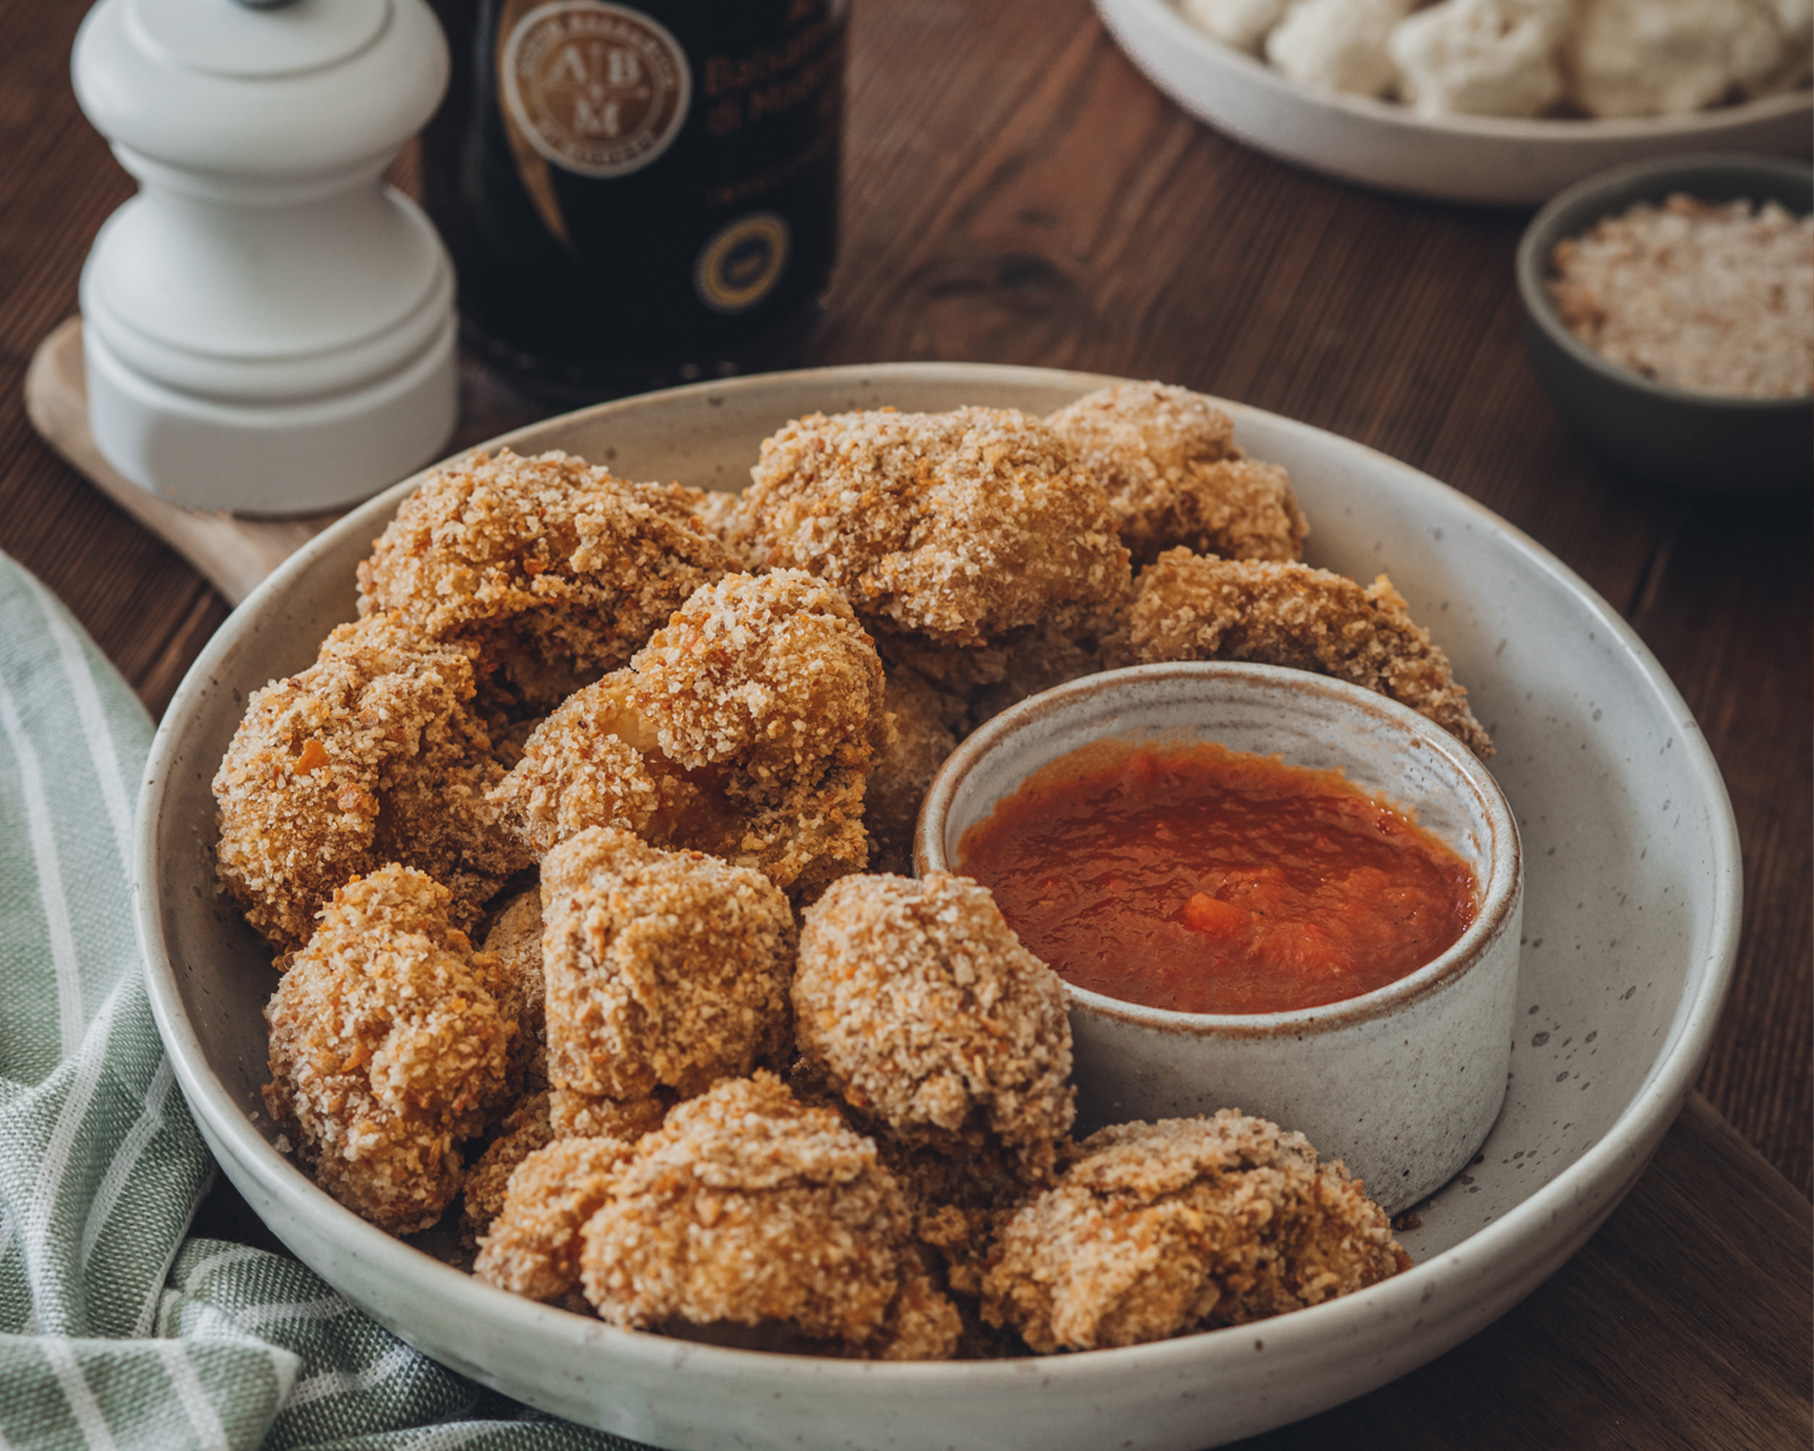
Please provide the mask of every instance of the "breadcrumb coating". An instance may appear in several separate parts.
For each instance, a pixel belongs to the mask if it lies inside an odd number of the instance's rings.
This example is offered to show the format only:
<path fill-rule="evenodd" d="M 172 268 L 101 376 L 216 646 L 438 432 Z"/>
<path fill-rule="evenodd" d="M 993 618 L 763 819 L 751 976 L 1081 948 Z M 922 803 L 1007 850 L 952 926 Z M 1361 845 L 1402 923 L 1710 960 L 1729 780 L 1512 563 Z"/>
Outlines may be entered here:
<path fill-rule="evenodd" d="M 935 1359 L 951 1354 L 960 1330 L 955 1308 L 932 1284 L 911 1236 L 912 1212 L 894 1179 L 878 1164 L 874 1143 L 852 1132 L 832 1110 L 802 1106 L 772 1074 L 759 1072 L 751 1078 L 727 1079 L 675 1109 L 662 1129 L 644 1138 L 611 1184 L 610 1196 L 583 1228 L 582 1280 L 585 1293 L 602 1317 L 621 1326 L 778 1326 L 845 1352 L 881 1359 Z"/>
<path fill-rule="evenodd" d="M 797 783 L 785 800 L 770 806 L 738 801 L 719 820 L 715 828 L 696 839 L 697 847 L 760 871 L 798 905 L 810 904 L 835 880 L 866 867 L 868 844 L 863 820 L 868 771 L 839 766 L 831 769 L 817 784 Z"/>
<path fill-rule="evenodd" d="M 905 631 L 959 646 L 974 646 L 1045 619 L 1064 624 L 1088 619 L 1126 583 L 1127 565 L 1104 494 L 1050 429 L 1035 418 L 1005 409 L 963 408 L 942 414 L 905 414 L 889 409 L 796 419 L 764 442 L 742 505 L 750 546 L 772 566 L 804 569 L 842 589 L 871 630 Z"/>
<path fill-rule="evenodd" d="M 539 856 L 588 827 L 605 827 L 629 831 L 652 844 L 703 851 L 758 870 L 797 901 L 811 900 L 830 881 L 867 864 L 867 841 L 863 827 L 867 769 L 832 765 L 820 778 L 794 782 L 775 803 L 732 798 L 725 792 L 731 772 L 711 769 L 687 773 L 666 758 L 641 719 L 626 703 L 631 673 L 622 670 L 574 694 L 530 736 L 521 761 L 494 790 L 492 798 L 506 824 Z"/>
<path fill-rule="evenodd" d="M 695 490 L 691 505 L 693 511 L 708 530 L 718 538 L 734 560 L 737 569 L 749 572 L 761 572 L 767 562 L 757 555 L 750 537 L 740 494 L 713 490 Z"/>
<path fill-rule="evenodd" d="M 912 851 L 919 810 L 934 774 L 956 747 L 958 738 L 951 725 L 964 717 L 965 701 L 935 688 L 914 670 L 901 666 L 888 669 L 883 704 L 894 729 L 888 745 L 876 755 L 866 788 L 863 820 L 869 838 L 868 867 L 878 872 L 906 876 L 912 873 Z"/>
<path fill-rule="evenodd" d="M 1284 467 L 1248 458 L 1233 442 L 1233 421 L 1204 396 L 1179 387 L 1149 382 L 1112 385 L 1086 395 L 1046 419 L 1103 487 L 1136 568 L 1154 561 L 1163 550 L 1178 546 L 1222 557 L 1286 562 L 1300 559 L 1308 525 L 1293 493 Z"/>
<path fill-rule="evenodd" d="M 1181 549 L 1168 551 L 1141 575 L 1129 622 L 1126 663 L 1186 660 L 1236 660 L 1285 666 L 1332 676 L 1383 694 L 1423 715 L 1467 745 L 1482 761 L 1494 754 L 1490 739 L 1469 708 L 1466 689 L 1455 681 L 1447 656 L 1408 614 L 1406 603 L 1383 574 L 1370 586 L 1306 565 L 1206 559 Z"/>
<path fill-rule="evenodd" d="M 671 1089 L 659 1089 L 647 1096 L 625 1099 L 581 1093 L 570 1089 L 558 1088 L 551 1091 L 549 1111 L 552 1135 L 557 1138 L 580 1137 L 605 1137 L 621 1139 L 631 1143 L 660 1127 L 677 1097 Z"/>
<path fill-rule="evenodd" d="M 963 734 L 1030 695 L 1104 668 L 1104 641 L 1125 635 L 1125 618 L 1133 596 L 1131 583 L 1114 599 L 1101 602 L 1088 624 L 1049 622 L 1011 631 L 989 644 L 964 648 L 909 635 L 885 634 L 877 639 L 886 671 L 910 670 L 957 707 L 953 727 Z"/>
<path fill-rule="evenodd" d="M 1051 1171 L 1057 1140 L 1068 1133 L 1074 1116 L 1070 1030 L 1059 978 L 1020 944 L 985 887 L 967 879 L 936 871 L 918 880 L 862 874 L 837 881 L 804 915 L 793 991 L 798 1045 L 849 1103 L 903 1140 L 958 1153 L 994 1144 L 1018 1160 L 1025 1175 L 1035 1178 Z"/>
<path fill-rule="evenodd" d="M 629 830 L 652 843 L 702 850 L 758 869 L 802 901 L 868 859 L 863 824 L 865 782 L 875 751 L 889 740 L 880 659 L 840 593 L 796 570 L 762 576 L 736 575 L 697 591 L 629 666 L 570 696 L 527 740 L 522 759 L 493 793 L 504 818 L 540 853 L 589 826 Z"/>
<path fill-rule="evenodd" d="M 983 1277 L 993 1257 L 996 1239 L 1011 1216 L 1051 1181 L 1048 1176 L 1029 1177 L 1022 1163 L 999 1145 L 990 1144 L 956 1157 L 937 1148 L 904 1143 L 870 1116 L 844 1105 L 845 1116 L 859 1132 L 871 1131 L 880 1160 L 901 1185 L 915 1213 L 915 1236 L 935 1254 L 947 1289 L 964 1316 L 967 1343 L 964 1355 L 1001 1353 L 1003 1335 L 984 1326 L 979 1316 Z"/>
<path fill-rule="evenodd" d="M 1131 591 L 1117 612 L 1105 618 L 1103 630 L 1085 634 L 1043 626 L 1021 633 L 1002 649 L 1002 679 L 972 692 L 968 722 L 972 729 L 1030 696 L 1105 669 L 1107 641 L 1126 633 L 1125 616 L 1132 599 Z"/>
<path fill-rule="evenodd" d="M 655 844 L 671 844 L 686 825 L 707 809 L 702 788 L 663 756 L 652 734 L 629 704 L 630 672 L 623 669 L 575 692 L 533 730 L 524 744 L 522 757 L 494 789 L 491 798 L 502 818 L 539 858 L 581 830 L 594 826 L 625 829 Z"/>
<path fill-rule="evenodd" d="M 609 1197 L 614 1180 L 634 1154 L 632 1144 L 610 1137 L 560 1138 L 526 1155 L 510 1175 L 503 1202 L 481 1241 L 472 1273 L 496 1287 L 540 1301 L 556 1301 L 579 1287 L 583 1227 Z"/>
<path fill-rule="evenodd" d="M 343 886 L 324 910 L 318 931 L 293 958 L 267 1008 L 271 1081 L 262 1092 L 273 1119 L 295 1133 L 321 1187 L 358 1214 L 394 1233 L 409 1233 L 435 1224 L 460 1187 L 462 1165 L 458 1145 L 483 1130 L 487 1104 L 502 1092 L 514 1026 L 504 1018 L 484 983 L 497 968 L 449 923 L 450 892 L 418 870 L 390 864 Z"/>
<path fill-rule="evenodd" d="M 482 668 L 500 672 L 499 693 L 532 708 L 547 709 L 585 682 L 622 665 L 692 591 L 735 565 L 722 541 L 692 512 L 696 490 L 626 481 L 563 452 L 523 458 L 505 449 L 494 456 L 476 453 L 437 472 L 406 500 L 358 571 L 360 613 L 398 609 L 431 638 L 472 640 L 480 646 Z"/>
<path fill-rule="evenodd" d="M 550 1119 L 550 1093 L 546 1088 L 520 1099 L 501 1124 L 497 1135 L 468 1169 L 463 1179 L 461 1224 L 464 1238 L 472 1246 L 502 1209 L 510 1175 L 527 1156 L 556 1138 Z"/>
<path fill-rule="evenodd" d="M 999 1237 L 996 1261 L 985 1276 L 983 1314 L 989 1323 L 1013 1325 L 1037 1353 L 1131 1345 L 1217 1325 L 1239 1324 L 1315 1304 L 1374 1284 L 1409 1267 L 1409 1259 L 1392 1237 L 1389 1219 L 1339 1163 L 1321 1164 L 1307 1139 L 1234 1109 L 1213 1116 L 1104 1128 L 1078 1146 L 1078 1154 L 1057 1185 L 1017 1213 Z"/>
<path fill-rule="evenodd" d="M 533 1093 L 546 1089 L 545 981 L 542 966 L 542 926 L 539 888 L 532 888 L 511 899 L 495 917 L 482 943 L 483 953 L 497 965 L 486 984 L 497 1003 L 501 1014 L 518 1028 L 508 1065 L 506 1092 L 512 1101 L 526 1092 Z"/>
<path fill-rule="evenodd" d="M 737 574 L 697 590 L 633 659 L 629 701 L 668 758 L 689 769 L 735 765 L 729 793 L 778 802 L 794 782 L 817 779 L 835 764 L 863 770 L 886 733 L 883 671 L 871 637 L 862 629 L 843 593 L 797 569 L 761 575 Z"/>
<path fill-rule="evenodd" d="M 474 680 L 470 646 L 424 641 L 396 614 L 378 614 L 333 630 L 312 667 L 255 691 L 212 784 L 219 811 L 218 872 L 252 924 L 282 949 L 307 941 L 322 903 L 347 880 L 393 861 L 420 868 L 452 891 L 456 921 L 471 927 L 481 905 L 530 860 L 485 796 L 503 777 L 486 724 L 473 710 Z"/>
<path fill-rule="evenodd" d="M 662 1085 L 692 1095 L 720 1076 L 741 1074 L 784 1055 L 791 1031 L 788 992 L 797 935 L 785 897 L 759 873 L 697 852 L 671 852 L 649 846 L 628 833 L 592 827 L 559 846 L 544 859 L 542 872 L 549 1076 L 553 1088 L 616 1099 L 643 1098 Z"/>

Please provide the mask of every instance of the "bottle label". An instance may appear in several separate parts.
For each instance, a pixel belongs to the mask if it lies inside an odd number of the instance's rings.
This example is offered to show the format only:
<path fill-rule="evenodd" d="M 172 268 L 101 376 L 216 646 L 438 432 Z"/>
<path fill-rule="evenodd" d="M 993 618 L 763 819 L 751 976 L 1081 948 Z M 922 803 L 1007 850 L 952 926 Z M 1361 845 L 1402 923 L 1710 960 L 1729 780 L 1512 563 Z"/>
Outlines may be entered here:
<path fill-rule="evenodd" d="M 691 99 L 692 77 L 684 51 L 666 28 L 644 13 L 604 0 L 556 0 L 527 11 L 510 29 L 500 57 L 503 99 L 514 128 L 545 161 L 570 172 L 597 178 L 621 177 L 651 164 L 672 144 L 684 123 Z"/>
<path fill-rule="evenodd" d="M 701 301 L 714 312 L 733 316 L 756 306 L 773 291 L 784 273 L 789 255 L 792 234 L 785 218 L 773 211 L 762 211 L 738 218 L 718 230 L 699 252 L 694 271 L 695 290 Z"/>

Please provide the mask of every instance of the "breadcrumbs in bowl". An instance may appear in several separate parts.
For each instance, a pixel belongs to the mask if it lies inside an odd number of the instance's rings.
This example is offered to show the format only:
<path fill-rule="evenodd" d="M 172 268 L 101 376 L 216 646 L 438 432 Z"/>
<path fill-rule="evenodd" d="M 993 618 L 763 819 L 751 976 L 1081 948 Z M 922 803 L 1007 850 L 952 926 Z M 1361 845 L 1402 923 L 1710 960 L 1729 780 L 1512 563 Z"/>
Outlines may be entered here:
<path fill-rule="evenodd" d="M 1643 376 L 1689 390 L 1724 396 L 1770 398 L 1806 395 L 1814 384 L 1814 216 L 1796 217 L 1776 200 L 1713 202 L 1676 192 L 1659 205 L 1643 201 L 1599 222 L 1586 234 L 1556 243 L 1549 293 L 1569 330 L 1595 351 Z"/>
<path fill-rule="evenodd" d="M 1561 412 L 1621 472 L 1647 483 L 1704 492 L 1759 494 L 1808 487 L 1814 443 L 1814 259 L 1814 181 L 1805 165 L 1759 157 L 1712 155 L 1637 164 L 1602 173 L 1562 193 L 1536 216 L 1521 241 L 1516 268 L 1531 359 Z"/>

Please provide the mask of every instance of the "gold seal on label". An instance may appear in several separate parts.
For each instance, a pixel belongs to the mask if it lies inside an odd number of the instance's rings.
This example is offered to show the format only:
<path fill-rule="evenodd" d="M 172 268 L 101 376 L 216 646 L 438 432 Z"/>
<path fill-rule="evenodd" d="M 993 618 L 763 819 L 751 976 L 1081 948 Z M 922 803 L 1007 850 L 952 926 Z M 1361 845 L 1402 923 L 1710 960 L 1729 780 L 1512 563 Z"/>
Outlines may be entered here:
<path fill-rule="evenodd" d="M 750 214 L 730 222 L 712 236 L 701 251 L 695 266 L 695 291 L 707 307 L 724 314 L 740 313 L 757 305 L 773 291 L 783 275 L 790 253 L 791 233 L 785 218 L 776 213 L 767 211 Z"/>
<path fill-rule="evenodd" d="M 510 118 L 533 149 L 554 166 L 586 176 L 604 178 L 627 175 L 653 162 L 672 144 L 685 120 L 691 97 L 691 76 L 685 54 L 672 34 L 649 15 L 603 0 L 556 0 L 528 11 L 511 29 L 500 57 L 504 99 Z"/>

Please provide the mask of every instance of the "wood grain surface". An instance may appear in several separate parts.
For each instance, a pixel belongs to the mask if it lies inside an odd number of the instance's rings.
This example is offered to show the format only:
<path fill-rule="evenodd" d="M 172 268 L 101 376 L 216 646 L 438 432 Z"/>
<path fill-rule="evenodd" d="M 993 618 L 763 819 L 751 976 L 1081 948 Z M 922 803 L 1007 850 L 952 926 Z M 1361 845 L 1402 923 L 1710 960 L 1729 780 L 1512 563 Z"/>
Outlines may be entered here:
<path fill-rule="evenodd" d="M 60 456 L 133 519 L 177 550 L 232 605 L 237 605 L 288 556 L 341 515 L 334 513 L 283 519 L 240 518 L 228 513 L 187 510 L 132 483 L 115 469 L 95 443 L 89 427 L 81 318 L 72 318 L 59 325 L 40 344 L 26 373 L 22 391 L 27 415 L 36 431 Z"/>
<path fill-rule="evenodd" d="M 1747 895 L 1738 977 L 1702 1085 L 1712 1106 L 1694 1105 L 1629 1203 L 1564 1274 L 1497 1326 L 1429 1368 L 1360 1402 L 1267 1439 L 1282 1447 L 1346 1441 L 1363 1446 L 1805 1446 L 1809 1438 L 1808 1206 L 1814 1137 L 1814 828 L 1814 541 L 1808 496 L 1768 503 L 1670 498 L 1600 466 L 1549 405 L 1522 351 L 1511 272 L 1523 216 L 1373 195 L 1282 166 L 1194 123 L 1153 90 L 1107 39 L 1084 0 L 867 0 L 855 8 L 842 258 L 808 362 L 957 358 L 1050 365 L 1161 378 L 1303 419 L 1393 454 L 1469 493 L 1556 552 L 1631 621 L 1683 692 L 1724 772 L 1740 825 Z M 76 277 L 96 229 L 133 187 L 73 105 L 67 59 L 81 7 L 0 0 L 0 545 L 65 599 L 156 713 L 227 610 L 204 579 L 55 457 L 26 422 L 20 384 L 35 346 L 75 310 Z M 462 370 L 462 444 L 551 411 L 471 363 Z"/>

